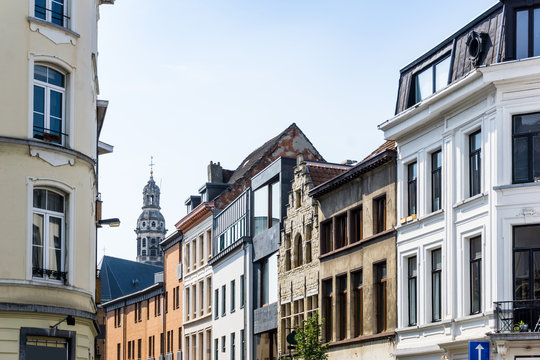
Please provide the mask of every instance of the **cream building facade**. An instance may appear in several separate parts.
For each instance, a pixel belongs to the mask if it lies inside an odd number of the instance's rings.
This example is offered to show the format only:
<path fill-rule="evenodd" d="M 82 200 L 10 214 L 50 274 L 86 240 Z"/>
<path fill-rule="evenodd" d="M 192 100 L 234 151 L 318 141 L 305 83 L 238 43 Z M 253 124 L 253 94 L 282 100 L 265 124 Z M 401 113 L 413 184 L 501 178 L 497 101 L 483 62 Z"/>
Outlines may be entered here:
<path fill-rule="evenodd" d="M 68 359 L 94 359 L 94 339 L 97 333 L 95 297 L 96 260 L 97 164 L 97 155 L 112 151 L 112 147 L 98 141 L 108 102 L 98 100 L 97 55 L 97 23 L 100 5 L 109 1 L 30 0 L 2 2 L 0 6 L 0 33 L 10 35 L 2 37 L 0 59 L 3 69 L 0 73 L 0 105 L 2 117 L 0 124 L 0 171 L 3 185 L 0 190 L 3 201 L 2 221 L 4 230 L 0 260 L 0 359 L 46 359 L 50 356 L 64 356 Z"/>

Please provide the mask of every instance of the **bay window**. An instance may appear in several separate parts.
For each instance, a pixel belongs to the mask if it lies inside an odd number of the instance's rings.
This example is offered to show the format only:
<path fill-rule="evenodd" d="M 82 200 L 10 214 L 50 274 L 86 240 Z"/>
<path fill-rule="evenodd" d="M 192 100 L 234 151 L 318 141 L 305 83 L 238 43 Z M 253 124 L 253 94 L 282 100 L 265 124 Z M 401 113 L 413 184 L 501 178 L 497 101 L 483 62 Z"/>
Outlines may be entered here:
<path fill-rule="evenodd" d="M 66 281 L 66 273 L 64 269 L 65 247 L 65 199 L 63 195 L 48 189 L 33 189 L 33 196 L 32 225 L 32 273 L 34 278 L 38 278 L 60 280 Z"/>

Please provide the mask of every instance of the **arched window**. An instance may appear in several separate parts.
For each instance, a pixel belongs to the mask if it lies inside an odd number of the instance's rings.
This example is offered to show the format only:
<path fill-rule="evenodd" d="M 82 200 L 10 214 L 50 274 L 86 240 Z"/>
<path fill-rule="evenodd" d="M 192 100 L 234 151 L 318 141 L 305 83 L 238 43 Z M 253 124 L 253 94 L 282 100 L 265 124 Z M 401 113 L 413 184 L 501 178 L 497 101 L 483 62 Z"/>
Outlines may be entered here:
<path fill-rule="evenodd" d="M 301 266 L 303 263 L 303 250 L 302 237 L 298 234 L 295 239 L 295 247 L 296 257 L 296 261 L 295 265 L 297 266 Z"/>
<path fill-rule="evenodd" d="M 52 190 L 36 188 L 33 192 L 32 231 L 32 273 L 34 277 L 59 280 L 66 280 L 66 275 L 64 268 L 65 246 L 65 199 L 63 195 Z"/>
<path fill-rule="evenodd" d="M 65 106 L 66 78 L 64 74 L 50 67 L 42 65 L 35 65 L 34 70 L 33 93 L 33 137 L 39 139 L 59 144 L 64 144 L 65 132 Z"/>
<path fill-rule="evenodd" d="M 155 221 L 152 222 L 152 227 L 155 227 L 156 225 Z"/>

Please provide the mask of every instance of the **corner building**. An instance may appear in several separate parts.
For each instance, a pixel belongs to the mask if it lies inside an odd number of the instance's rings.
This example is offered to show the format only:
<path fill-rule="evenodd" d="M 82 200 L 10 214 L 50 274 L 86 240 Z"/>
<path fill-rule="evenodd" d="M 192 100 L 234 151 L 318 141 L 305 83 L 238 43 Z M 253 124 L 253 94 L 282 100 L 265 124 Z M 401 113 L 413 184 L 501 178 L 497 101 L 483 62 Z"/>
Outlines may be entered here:
<path fill-rule="evenodd" d="M 508 1 L 499 2 L 428 52 L 401 70 L 396 112 L 394 117 L 379 125 L 386 138 L 396 141 L 399 155 L 397 161 L 397 228 L 398 296 L 398 322 L 395 356 L 399 359 L 466 359 L 469 341 L 490 341 L 490 359 L 528 359 L 540 357 L 540 297 L 537 265 L 540 246 L 540 165 L 537 160 L 540 149 L 540 60 L 540 47 L 536 40 L 540 35 L 540 1 Z"/>
<path fill-rule="evenodd" d="M 4 1 L 0 6 L 0 32 L 7 35 L 1 38 L 0 106 L 2 120 L 0 124 L 0 170 L 3 185 L 0 190 L 4 210 L 2 217 L 4 232 L 2 238 L 3 251 L 0 255 L 0 353 L 1 359 L 43 359 L 60 357 L 67 359 L 95 359 L 94 340 L 97 333 L 95 296 L 96 278 L 96 224 L 98 209 L 97 168 L 98 154 L 110 153 L 112 146 L 98 141 L 108 102 L 98 99 L 97 54 L 97 25 L 100 4 L 114 2 L 101 0 L 85 1 L 33 1 Z"/>

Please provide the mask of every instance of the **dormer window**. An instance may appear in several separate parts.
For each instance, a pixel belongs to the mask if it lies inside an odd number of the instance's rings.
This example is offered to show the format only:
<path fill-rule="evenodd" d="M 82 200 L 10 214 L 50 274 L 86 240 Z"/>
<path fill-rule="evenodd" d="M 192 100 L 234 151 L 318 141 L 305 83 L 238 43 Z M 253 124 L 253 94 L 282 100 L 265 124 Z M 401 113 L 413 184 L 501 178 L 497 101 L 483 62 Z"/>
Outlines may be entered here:
<path fill-rule="evenodd" d="M 519 59 L 536 56 L 540 55 L 540 8 L 532 8 L 530 9 L 517 10 L 515 13 L 515 48 L 516 59 Z"/>
<path fill-rule="evenodd" d="M 448 85 L 450 69 L 450 55 L 448 55 L 432 64 L 415 75 L 413 79 L 413 97 L 410 98 L 415 100 L 411 105 L 418 103 L 436 92 L 442 89 Z"/>

